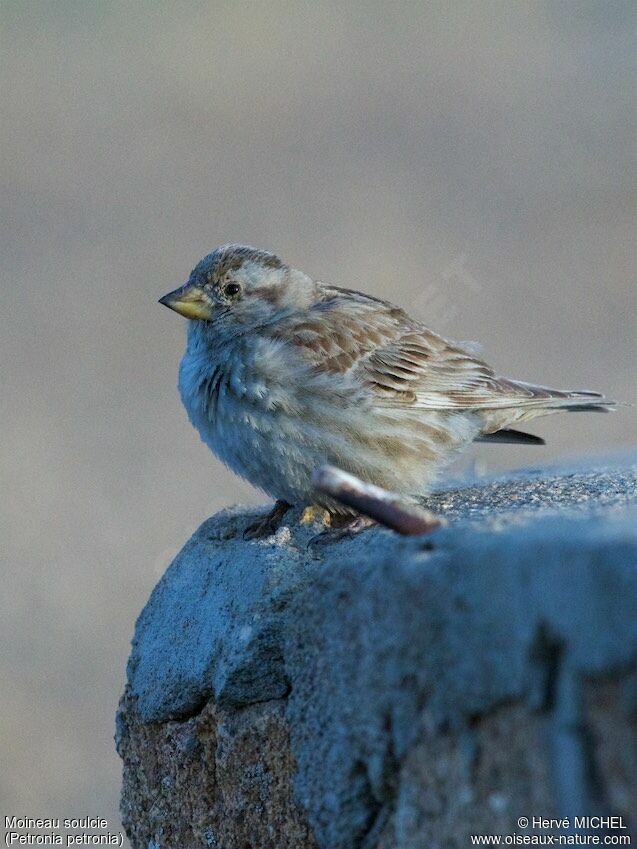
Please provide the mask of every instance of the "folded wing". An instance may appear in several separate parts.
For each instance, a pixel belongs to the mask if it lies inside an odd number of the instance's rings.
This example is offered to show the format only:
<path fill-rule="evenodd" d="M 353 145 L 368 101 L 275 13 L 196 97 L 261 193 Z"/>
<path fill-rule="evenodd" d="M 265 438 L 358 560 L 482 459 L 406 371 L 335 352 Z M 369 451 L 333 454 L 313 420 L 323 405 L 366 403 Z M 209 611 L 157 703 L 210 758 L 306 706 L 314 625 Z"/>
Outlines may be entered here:
<path fill-rule="evenodd" d="M 426 411 L 505 411 L 509 409 L 547 411 L 554 409 L 605 410 L 614 405 L 598 393 L 585 391 L 563 391 L 497 376 L 488 364 L 458 343 L 450 342 L 409 317 L 404 311 L 387 303 L 353 291 L 326 287 L 324 300 L 315 307 L 307 319 L 298 322 L 287 331 L 310 359 L 316 372 L 347 376 L 369 389 L 374 404 L 380 407 L 409 407 Z"/>

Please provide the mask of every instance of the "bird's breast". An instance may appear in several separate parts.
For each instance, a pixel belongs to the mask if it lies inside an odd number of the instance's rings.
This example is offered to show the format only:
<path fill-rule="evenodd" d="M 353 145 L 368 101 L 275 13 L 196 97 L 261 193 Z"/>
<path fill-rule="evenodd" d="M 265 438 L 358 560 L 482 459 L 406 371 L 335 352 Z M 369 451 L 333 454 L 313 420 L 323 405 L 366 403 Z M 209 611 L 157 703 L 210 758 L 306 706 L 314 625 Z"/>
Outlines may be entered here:
<path fill-rule="evenodd" d="M 238 357 L 216 360 L 209 356 L 196 356 L 187 351 L 180 366 L 179 387 L 182 400 L 192 424 L 199 432 L 203 440 L 220 459 L 240 474 L 244 474 L 242 467 L 250 453 L 263 453 L 267 447 L 267 441 L 277 428 L 281 416 L 290 411 L 289 390 L 282 390 L 279 381 L 257 364 Z"/>

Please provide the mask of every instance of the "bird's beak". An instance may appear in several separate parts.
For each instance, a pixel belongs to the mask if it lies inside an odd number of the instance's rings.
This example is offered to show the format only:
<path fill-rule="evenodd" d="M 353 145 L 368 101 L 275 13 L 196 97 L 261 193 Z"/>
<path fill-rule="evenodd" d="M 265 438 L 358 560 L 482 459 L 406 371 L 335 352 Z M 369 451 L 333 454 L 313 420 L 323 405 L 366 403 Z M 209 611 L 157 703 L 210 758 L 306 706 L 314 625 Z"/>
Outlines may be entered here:
<path fill-rule="evenodd" d="M 159 302 L 189 319 L 211 320 L 213 316 L 211 304 L 202 289 L 193 283 L 187 283 L 159 299 Z"/>

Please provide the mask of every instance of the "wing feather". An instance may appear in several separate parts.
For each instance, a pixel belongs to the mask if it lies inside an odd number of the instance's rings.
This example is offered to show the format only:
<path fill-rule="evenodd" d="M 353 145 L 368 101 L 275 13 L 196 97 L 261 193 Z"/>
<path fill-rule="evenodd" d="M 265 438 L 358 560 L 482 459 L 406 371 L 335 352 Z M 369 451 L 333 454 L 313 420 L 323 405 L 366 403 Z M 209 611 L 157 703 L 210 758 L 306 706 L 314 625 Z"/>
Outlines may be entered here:
<path fill-rule="evenodd" d="M 570 407 L 584 402 L 597 406 L 607 403 L 596 393 L 560 391 L 499 377 L 488 364 L 458 343 L 446 340 L 406 314 L 402 309 L 359 292 L 323 286 L 323 297 L 302 319 L 294 318 L 278 327 L 282 338 L 291 339 L 317 374 L 324 373 L 352 379 L 369 390 L 373 404 L 384 407 L 408 406 L 416 409 L 457 411 L 468 410 L 494 411 L 515 407 Z"/>

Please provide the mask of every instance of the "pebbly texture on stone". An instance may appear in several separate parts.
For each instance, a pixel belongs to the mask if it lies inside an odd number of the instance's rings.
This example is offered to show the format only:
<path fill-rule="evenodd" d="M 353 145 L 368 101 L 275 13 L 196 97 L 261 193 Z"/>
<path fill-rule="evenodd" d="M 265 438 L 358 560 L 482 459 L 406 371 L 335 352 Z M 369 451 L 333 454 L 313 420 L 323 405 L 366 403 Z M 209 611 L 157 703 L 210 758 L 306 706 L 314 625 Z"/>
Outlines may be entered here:
<path fill-rule="evenodd" d="M 294 768 L 285 713 L 285 702 L 279 699 L 251 705 L 239 710 L 208 702 L 199 713 L 185 720 L 150 724 L 142 721 L 131 702 L 132 696 L 126 695 L 122 701 L 118 746 L 124 758 L 124 780 L 126 789 L 121 804 L 122 821 L 133 846 L 146 849 L 204 847 L 218 849 L 298 846 L 314 849 L 315 845 L 306 816 L 294 798 L 291 780 Z"/>
<path fill-rule="evenodd" d="M 251 545 L 242 540 L 242 529 L 257 513 L 236 509 L 223 511 L 205 522 L 175 559 L 154 590 L 137 623 L 128 668 L 128 676 L 141 718 L 146 721 L 185 717 L 200 709 L 211 696 L 219 703 L 247 704 L 285 696 L 288 687 L 281 649 L 282 618 L 289 599 L 307 579 L 313 563 L 304 551 L 298 551 L 287 542 L 289 534 L 283 527 L 276 538 Z"/>
<path fill-rule="evenodd" d="M 467 846 L 471 833 L 514 833 L 519 816 L 617 814 L 635 826 L 637 818 L 637 464 L 619 460 L 602 467 L 536 472 L 446 489 L 427 499 L 427 506 L 449 518 L 450 525 L 425 537 L 401 538 L 387 530 L 371 529 L 355 538 L 320 546 L 307 545 L 319 528 L 299 525 L 299 510 L 270 539 L 245 542 L 240 534 L 257 512 L 234 508 L 205 521 L 156 586 L 138 621 L 118 723 L 118 747 L 124 761 L 123 818 L 134 847 L 172 847 L 377 849 Z"/>

